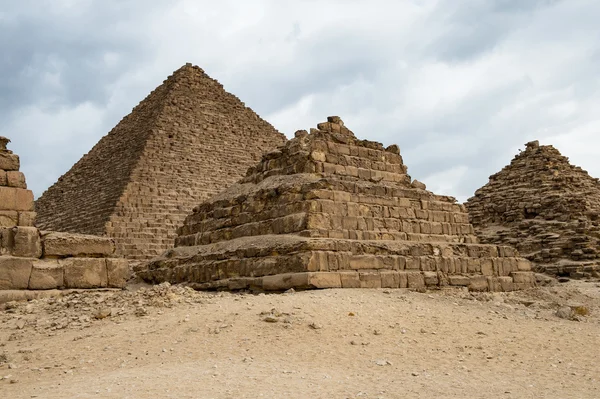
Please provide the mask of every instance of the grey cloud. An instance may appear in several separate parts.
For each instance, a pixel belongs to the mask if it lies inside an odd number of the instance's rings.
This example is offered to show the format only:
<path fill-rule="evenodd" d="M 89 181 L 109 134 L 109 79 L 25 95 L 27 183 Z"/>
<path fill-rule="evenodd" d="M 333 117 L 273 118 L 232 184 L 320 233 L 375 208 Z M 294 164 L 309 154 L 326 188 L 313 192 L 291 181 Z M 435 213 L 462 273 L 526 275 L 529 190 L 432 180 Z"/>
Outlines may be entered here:
<path fill-rule="evenodd" d="M 148 4 L 140 0 L 115 3 L 91 1 L 75 8 L 34 12 L 12 6 L 12 25 L 0 25 L 0 29 L 12 32 L 10 42 L 0 38 L 0 44 L 9 55 L 0 64 L 0 73 L 7 77 L 0 88 L 0 116 L 9 121 L 12 133 L 0 127 L 0 134 L 17 134 L 13 147 L 20 151 L 30 184 L 39 193 L 56 179 L 170 73 L 186 61 L 197 63 L 255 110 L 289 135 L 297 129 L 310 127 L 332 113 L 339 114 L 360 137 L 400 145 L 411 175 L 462 199 L 469 196 L 512 157 L 525 141 L 578 131 L 595 119 L 593 111 L 600 101 L 596 76 L 600 60 L 599 4 L 591 0 L 564 1 L 476 0 L 378 3 L 369 7 L 385 7 L 385 14 L 361 12 L 358 1 L 340 9 L 332 2 L 304 2 L 302 7 L 288 9 L 279 2 L 258 0 L 248 11 L 257 15 L 238 15 L 235 1 L 212 5 L 184 0 Z M 34 129 L 51 129 L 57 137 L 46 137 Z M 412 15 L 408 25 L 393 22 L 405 15 Z M 104 62 L 107 53 L 118 55 L 114 64 Z M 577 163 L 577 145 L 569 149 Z M 33 73 L 28 77 L 21 72 L 29 68 Z M 55 85 L 52 72 L 61 77 Z"/>

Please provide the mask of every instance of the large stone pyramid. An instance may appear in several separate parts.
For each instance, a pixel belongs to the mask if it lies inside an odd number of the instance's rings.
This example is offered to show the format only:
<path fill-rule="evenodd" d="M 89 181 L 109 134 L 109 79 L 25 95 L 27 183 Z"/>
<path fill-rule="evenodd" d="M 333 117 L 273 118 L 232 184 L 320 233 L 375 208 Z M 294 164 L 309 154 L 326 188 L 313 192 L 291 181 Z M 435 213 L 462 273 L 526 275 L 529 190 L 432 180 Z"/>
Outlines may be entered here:
<path fill-rule="evenodd" d="M 386 148 L 379 143 L 357 139 L 338 117 L 331 117 L 309 133 L 300 130 L 285 146 L 264 156 L 257 166 L 249 169 L 244 179 L 195 208 L 178 232 L 176 247 L 139 270 L 139 276 L 151 282 L 191 283 L 199 289 L 238 289 L 281 290 L 293 288 L 362 287 L 405 287 L 419 289 L 448 285 L 465 286 L 478 291 L 528 288 L 536 283 L 528 261 L 520 258 L 512 247 L 478 244 L 464 207 L 451 197 L 436 195 L 426 190 L 422 183 L 411 181 L 396 144 Z"/>
<path fill-rule="evenodd" d="M 222 190 L 242 177 L 248 167 L 255 164 L 264 152 L 275 148 L 285 142 L 285 137 L 234 96 L 226 92 L 220 84 L 208 76 L 198 67 L 187 64 L 178 70 L 148 96 L 87 154 L 37 200 L 38 225 L 45 229 L 109 236 L 116 239 L 118 253 L 133 259 L 144 259 L 156 256 L 173 246 L 176 229 L 195 205 Z"/>
<path fill-rule="evenodd" d="M 578 167 L 571 165 L 567 157 L 562 156 L 558 150 L 551 146 L 540 146 L 538 141 L 526 143 L 526 149 L 516 156 L 509 165 L 490 177 L 489 183 L 478 190 L 466 203 L 472 222 L 479 236 L 483 242 L 516 246 L 522 255 L 533 261 L 538 269 L 552 274 L 578 276 L 590 274 L 599 269 L 600 252 L 600 181 Z"/>

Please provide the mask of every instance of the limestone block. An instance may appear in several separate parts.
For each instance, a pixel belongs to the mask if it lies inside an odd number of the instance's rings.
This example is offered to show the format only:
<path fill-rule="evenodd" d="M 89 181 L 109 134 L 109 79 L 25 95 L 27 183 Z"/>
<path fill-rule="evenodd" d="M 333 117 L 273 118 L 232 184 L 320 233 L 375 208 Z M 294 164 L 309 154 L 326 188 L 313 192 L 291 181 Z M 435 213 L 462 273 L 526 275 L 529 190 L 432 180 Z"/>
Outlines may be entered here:
<path fill-rule="evenodd" d="M 382 288 L 381 276 L 378 272 L 359 272 L 359 276 L 361 288 Z"/>
<path fill-rule="evenodd" d="M 361 283 L 358 272 L 340 272 L 340 278 L 342 286 L 342 288 L 359 288 L 361 287 Z"/>
<path fill-rule="evenodd" d="M 38 258 L 42 256 L 42 248 L 40 236 L 38 229 L 34 227 L 23 227 L 19 226 L 13 228 L 14 234 L 14 246 L 12 252 L 13 256 L 21 257 Z"/>
<path fill-rule="evenodd" d="M 383 269 L 380 273 L 381 283 L 381 288 L 399 288 L 400 286 L 400 276 L 398 272 L 392 271 L 383 271 Z"/>
<path fill-rule="evenodd" d="M 18 171 L 20 167 L 20 163 L 18 155 L 4 152 L 0 152 L 0 169 L 7 171 Z"/>
<path fill-rule="evenodd" d="M 114 242 L 109 238 L 96 236 L 57 232 L 51 232 L 47 233 L 43 233 L 42 238 L 44 257 L 66 257 L 73 256 L 77 257 L 90 256 L 111 256 L 114 252 Z"/>
<path fill-rule="evenodd" d="M 0 169 L 0 186 L 6 186 L 8 185 L 7 176 L 7 172 L 4 170 Z"/>
<path fill-rule="evenodd" d="M 518 259 L 518 265 L 517 263 L 518 269 L 518 271 L 530 271 L 532 270 L 531 266 L 531 262 L 525 259 Z"/>
<path fill-rule="evenodd" d="M 425 287 L 425 283 L 423 275 L 421 272 L 408 272 L 406 273 L 407 277 L 407 282 L 408 288 L 413 289 L 422 289 Z"/>
<path fill-rule="evenodd" d="M 32 269 L 32 264 L 35 259 L 14 257 L 10 256 L 0 256 L 0 290 L 15 289 L 27 289 L 28 287 Z"/>
<path fill-rule="evenodd" d="M 33 266 L 29 283 L 29 289 L 36 290 L 45 290 L 63 287 L 64 283 L 64 271 L 63 267 L 58 260 L 38 260 L 33 262 Z"/>
<path fill-rule="evenodd" d="M 7 185 L 11 187 L 26 189 L 27 187 L 25 177 L 23 173 L 18 171 L 10 171 L 8 172 L 7 173 Z"/>
<path fill-rule="evenodd" d="M 534 286 L 535 284 L 535 277 L 534 273 L 530 272 L 513 272 L 512 271 L 511 276 L 513 279 L 514 283 L 528 284 L 530 286 Z"/>
<path fill-rule="evenodd" d="M 18 226 L 33 227 L 35 223 L 36 214 L 35 212 L 27 211 L 22 211 L 18 213 Z"/>
<path fill-rule="evenodd" d="M 488 281 L 486 276 L 473 276 L 471 277 L 470 278 L 470 282 L 468 287 L 470 291 L 478 292 L 482 292 L 490 290 L 489 289 Z"/>
<path fill-rule="evenodd" d="M 279 291 L 286 290 L 290 288 L 299 288 L 303 289 L 308 288 L 315 288 L 319 289 L 330 288 L 342 288 L 340 273 L 330 272 L 304 272 L 302 273 L 291 273 L 266 276 L 262 277 L 262 283 L 263 289 L 271 291 Z"/>
<path fill-rule="evenodd" d="M 11 255 L 14 247 L 14 232 L 12 228 L 0 228 L 0 255 Z"/>
<path fill-rule="evenodd" d="M 66 288 L 102 288 L 107 287 L 108 281 L 107 275 L 106 260 L 104 259 L 88 258 L 67 258 L 59 261 L 60 265 L 62 265 L 64 269 L 64 284 Z"/>
<path fill-rule="evenodd" d="M 0 211 L 0 228 L 4 228 L 2 227 L 8 228 L 13 227 L 18 225 L 18 223 L 19 215 L 17 211 L 10 211 L 4 210 L 6 211 Z"/>
<path fill-rule="evenodd" d="M 491 276 L 494 274 L 493 271 L 493 262 L 492 258 L 487 258 L 485 259 L 481 259 L 481 273 L 485 276 Z"/>
<path fill-rule="evenodd" d="M 501 276 L 503 277 L 497 277 L 503 292 L 510 292 L 514 290 L 514 285 L 513 280 L 511 277 L 505 276 Z"/>
<path fill-rule="evenodd" d="M 16 210 L 16 188 L 6 187 L 0 187 L 0 210 Z"/>
<path fill-rule="evenodd" d="M 294 287 L 298 287 L 301 285 L 294 285 L 295 283 L 298 284 L 298 277 L 296 273 L 287 273 L 283 274 L 279 274 L 270 276 L 266 276 L 262 277 L 262 288 L 267 291 L 283 291 Z M 306 279 L 303 283 L 307 283 Z"/>
<path fill-rule="evenodd" d="M 342 288 L 341 282 L 340 273 L 334 272 L 317 272 L 315 273 L 308 273 L 308 286 L 314 288 Z"/>
<path fill-rule="evenodd" d="M 448 277 L 449 283 L 450 285 L 455 286 L 469 286 L 470 282 L 470 278 L 466 276 L 458 275 L 449 275 Z"/>
<path fill-rule="evenodd" d="M 131 274 L 128 260 L 124 259 L 110 258 L 106 260 L 108 282 L 108 287 L 115 288 L 124 288 Z"/>
<path fill-rule="evenodd" d="M 26 189 L 16 188 L 15 195 L 15 210 L 20 211 L 34 211 L 34 197 L 32 191 Z"/>
<path fill-rule="evenodd" d="M 438 286 L 439 284 L 439 280 L 437 272 L 428 271 L 424 271 L 423 274 L 424 282 L 426 286 Z"/>

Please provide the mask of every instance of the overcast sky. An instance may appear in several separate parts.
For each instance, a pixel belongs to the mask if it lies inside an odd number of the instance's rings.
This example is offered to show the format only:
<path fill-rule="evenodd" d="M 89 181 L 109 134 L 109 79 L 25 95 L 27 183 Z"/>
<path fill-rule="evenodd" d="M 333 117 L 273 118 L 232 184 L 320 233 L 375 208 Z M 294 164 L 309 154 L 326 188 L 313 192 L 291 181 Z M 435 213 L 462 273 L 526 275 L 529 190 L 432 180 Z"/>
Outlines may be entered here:
<path fill-rule="evenodd" d="M 0 0 L 0 134 L 11 138 L 10 148 L 20 155 L 30 188 L 39 196 L 164 79 L 187 61 L 199 66 L 287 136 L 297 130 L 313 127 L 330 115 L 339 115 L 358 137 L 398 145 L 412 177 L 425 182 L 430 190 L 465 200 L 493 174 L 506 165 L 527 141 L 539 139 L 542 144 L 553 144 L 574 163 L 600 178 L 600 1 L 596 0 L 242 0 L 203 1 L 199 0 Z"/>

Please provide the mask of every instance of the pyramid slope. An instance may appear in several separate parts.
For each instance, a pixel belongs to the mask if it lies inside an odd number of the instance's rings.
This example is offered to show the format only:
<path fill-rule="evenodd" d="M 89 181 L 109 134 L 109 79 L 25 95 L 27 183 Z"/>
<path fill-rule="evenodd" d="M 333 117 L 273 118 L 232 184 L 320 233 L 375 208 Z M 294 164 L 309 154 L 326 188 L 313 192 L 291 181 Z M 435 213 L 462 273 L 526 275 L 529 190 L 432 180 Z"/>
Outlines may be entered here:
<path fill-rule="evenodd" d="M 118 253 L 134 259 L 152 258 L 173 246 L 176 228 L 197 203 L 222 190 L 243 176 L 247 168 L 258 160 L 263 153 L 285 142 L 285 137 L 235 97 L 224 90 L 221 84 L 207 76 L 200 68 L 187 64 L 178 70 L 144 100 L 67 173 L 35 202 L 40 226 L 56 230 L 95 234 L 105 234 L 116 239 Z"/>
<path fill-rule="evenodd" d="M 419 288 L 448 285 L 467 286 L 473 290 L 509 290 L 534 285 L 529 262 L 520 258 L 511 247 L 478 244 L 464 207 L 451 197 L 436 195 L 426 190 L 424 185 L 410 178 L 397 146 L 384 147 L 379 143 L 357 139 L 338 117 L 331 117 L 309 133 L 301 130 L 284 146 L 264 156 L 259 164 L 249 170 L 245 178 L 195 208 L 178 231 L 176 247 L 141 268 L 138 275 L 152 282 L 192 283 L 201 288 L 211 288 L 280 290 L 289 288 L 362 287 L 400 287 Z"/>
<path fill-rule="evenodd" d="M 584 275 L 597 270 L 600 259 L 600 182 L 579 167 L 571 165 L 567 157 L 562 156 L 558 150 L 551 146 L 541 146 L 537 141 L 526 144 L 526 150 L 517 155 L 510 164 L 491 177 L 489 183 L 476 191 L 475 195 L 465 203 L 472 221 L 482 242 L 513 245 L 525 256 L 536 263 L 540 271 L 558 274 Z"/>

